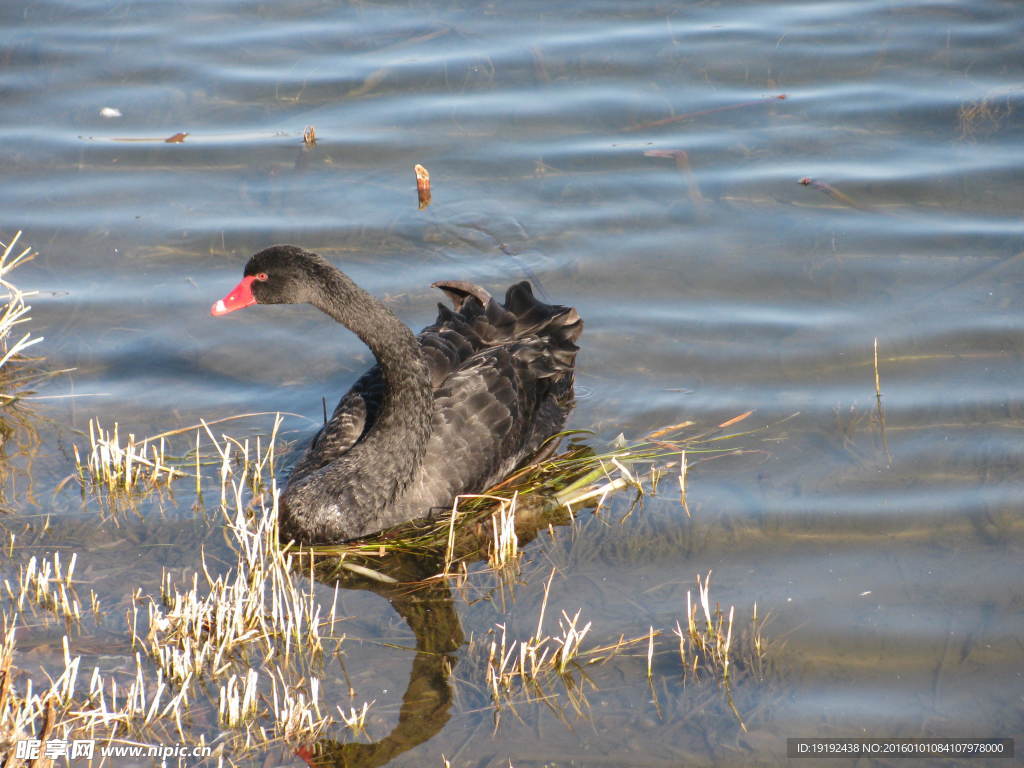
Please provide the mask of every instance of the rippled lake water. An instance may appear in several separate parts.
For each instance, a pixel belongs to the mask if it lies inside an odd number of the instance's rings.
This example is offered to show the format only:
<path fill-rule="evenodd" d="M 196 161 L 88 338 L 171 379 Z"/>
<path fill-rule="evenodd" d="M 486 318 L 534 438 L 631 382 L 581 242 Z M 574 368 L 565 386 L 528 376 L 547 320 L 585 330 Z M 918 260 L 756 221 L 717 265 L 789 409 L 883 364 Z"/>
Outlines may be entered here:
<path fill-rule="evenodd" d="M 236 283 L 247 255 L 273 242 L 293 242 L 326 255 L 417 329 L 433 319 L 436 279 L 467 279 L 494 289 L 529 278 L 552 300 L 577 306 L 586 323 L 578 364 L 579 402 L 570 422 L 596 449 L 689 420 L 701 432 L 753 411 L 728 429 L 740 455 L 691 457 L 685 515 L 673 490 L 646 499 L 631 513 L 626 493 L 527 544 L 518 584 L 498 589 L 480 565 L 437 609 L 453 629 L 452 670 L 427 692 L 441 702 L 433 720 L 380 752 L 348 750 L 338 764 L 452 766 L 775 765 L 786 763 L 786 737 L 1018 737 L 1024 736 L 1021 475 L 1024 420 L 1024 152 L 1024 14 L 1019 3 L 988 0 L 785 2 L 257 2 L 234 0 L 176 3 L 41 0 L 0 6 L 0 240 L 19 230 L 40 255 L 11 278 L 33 296 L 31 325 L 47 370 L 73 369 L 38 386 L 29 421 L 7 441 L 5 527 L 21 543 L 5 554 L 8 579 L 31 554 L 76 553 L 83 591 L 96 590 L 105 610 L 70 637 L 83 666 L 135 670 L 125 614 L 135 588 L 158 597 L 162 567 L 180 576 L 199 569 L 201 549 L 227 563 L 222 521 L 195 511 L 190 485 L 116 515 L 68 481 L 90 418 L 142 437 L 247 412 L 288 411 L 288 439 L 304 437 L 371 360 L 359 341 L 308 307 L 259 308 L 214 320 L 208 306 Z M 580 609 L 594 647 L 661 629 L 649 684 L 646 645 L 587 670 L 586 704 L 523 702 L 495 726 L 480 671 L 496 623 L 531 635 L 552 567 L 549 619 Z M 352 590 L 338 596 L 346 616 L 345 678 L 355 693 L 326 707 L 372 701 L 365 743 L 391 739 L 417 666 L 415 620 L 377 593 Z M 769 674 L 734 681 L 735 714 L 715 685 L 684 685 L 671 629 L 685 614 L 686 591 L 711 570 L 713 600 L 767 615 Z M 64 624 L 37 616 L 19 635 L 17 665 L 35 674 L 59 662 Z M 418 211 L 412 167 L 419 162 L 432 172 L 433 205 Z M 235 437 L 269 433 L 267 417 L 224 424 Z M 243 765 L 302 764 L 280 749 L 277 762 L 249 755 Z M 302 146 L 308 124 L 319 141 Z"/>

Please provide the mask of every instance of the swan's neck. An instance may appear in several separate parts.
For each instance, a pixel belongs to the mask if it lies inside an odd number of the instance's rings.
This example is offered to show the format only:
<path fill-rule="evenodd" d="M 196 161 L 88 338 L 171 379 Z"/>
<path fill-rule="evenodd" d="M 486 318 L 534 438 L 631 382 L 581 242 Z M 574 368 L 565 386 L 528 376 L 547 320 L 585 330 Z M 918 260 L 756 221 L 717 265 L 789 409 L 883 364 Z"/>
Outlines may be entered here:
<path fill-rule="evenodd" d="M 433 391 L 428 369 L 415 336 L 388 308 L 341 273 L 334 269 L 321 283 L 322 291 L 314 305 L 350 329 L 370 348 L 380 367 L 385 386 L 383 402 L 373 426 L 360 442 L 351 449 L 345 463 L 354 483 L 359 483 L 363 492 L 377 504 L 389 507 L 411 481 L 421 462 L 429 436 L 433 407 Z"/>

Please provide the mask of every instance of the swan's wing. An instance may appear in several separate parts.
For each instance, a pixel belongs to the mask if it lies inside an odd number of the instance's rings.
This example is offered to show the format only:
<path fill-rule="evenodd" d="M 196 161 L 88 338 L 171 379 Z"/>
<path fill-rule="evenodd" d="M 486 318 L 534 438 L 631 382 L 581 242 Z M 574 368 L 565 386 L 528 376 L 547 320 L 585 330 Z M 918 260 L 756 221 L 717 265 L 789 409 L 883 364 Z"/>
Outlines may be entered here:
<path fill-rule="evenodd" d="M 383 395 L 383 384 L 378 366 L 374 366 L 362 376 L 340 400 L 330 419 L 313 438 L 305 453 L 291 473 L 290 482 L 335 461 L 349 451 L 375 421 Z"/>
<path fill-rule="evenodd" d="M 479 492 L 485 489 L 484 479 L 495 475 L 508 457 L 502 447 L 514 441 L 514 435 L 523 421 L 521 414 L 524 404 L 518 392 L 508 354 L 501 348 L 481 353 L 449 375 L 435 391 L 434 408 L 431 431 L 421 469 L 408 492 L 409 505 L 425 514 L 432 508 L 449 505 L 458 493 Z"/>
<path fill-rule="evenodd" d="M 535 358 L 544 340 L 526 339 L 518 343 L 491 348 L 477 354 L 448 376 L 435 393 L 433 420 L 422 471 L 417 475 L 407 497 L 410 504 L 424 510 L 446 506 L 460 493 L 482 492 L 537 453 L 546 439 L 561 428 L 572 406 L 572 378 L 545 371 L 537 375 Z"/>
<path fill-rule="evenodd" d="M 454 311 L 440 305 L 437 321 L 418 337 L 434 383 L 434 416 L 423 465 L 406 497 L 409 507 L 429 508 L 449 504 L 459 492 L 481 492 L 536 453 L 549 436 L 560 430 L 572 405 L 573 369 L 582 322 L 575 309 L 538 302 L 526 281 L 510 287 L 501 305 L 483 289 L 469 283 L 450 281 L 435 283 L 452 300 Z"/>

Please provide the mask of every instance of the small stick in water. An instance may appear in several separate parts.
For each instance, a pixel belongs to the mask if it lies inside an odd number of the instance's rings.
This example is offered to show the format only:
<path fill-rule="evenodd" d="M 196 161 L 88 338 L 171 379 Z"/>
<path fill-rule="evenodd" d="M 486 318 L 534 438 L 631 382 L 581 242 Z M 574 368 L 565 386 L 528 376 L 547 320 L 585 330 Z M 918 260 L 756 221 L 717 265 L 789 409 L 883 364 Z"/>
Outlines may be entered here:
<path fill-rule="evenodd" d="M 718 425 L 718 428 L 725 428 L 733 425 L 739 422 L 744 420 L 754 413 L 754 410 L 749 410 L 749 411 L 729 419 L 726 421 Z"/>
<path fill-rule="evenodd" d="M 702 217 L 706 215 L 706 201 L 703 197 L 696 179 L 689 162 L 688 153 L 684 150 L 649 150 L 643 153 L 649 157 L 670 158 L 674 159 L 677 168 L 683 177 L 687 185 L 687 193 L 698 215 Z"/>
<path fill-rule="evenodd" d="M 880 379 L 878 363 L 878 340 L 876 336 L 874 339 L 874 355 L 873 355 L 877 411 L 883 448 L 886 456 L 888 466 L 892 467 L 892 457 L 888 446 L 885 428 L 885 419 L 884 408 L 882 404 L 882 394 L 880 388 Z"/>
<path fill-rule="evenodd" d="M 688 467 L 686 457 L 686 450 L 680 451 L 680 468 L 679 475 L 680 497 L 680 502 L 686 513 L 688 518 L 691 518 L 692 516 L 687 503 L 686 492 L 686 476 Z"/>
<path fill-rule="evenodd" d="M 431 198 L 430 176 L 426 168 L 417 163 L 414 167 L 419 203 L 419 209 L 422 210 L 429 206 Z"/>
<path fill-rule="evenodd" d="M 800 185 L 809 186 L 823 192 L 842 204 L 864 211 L 870 211 L 870 208 L 858 203 L 848 196 L 827 183 L 817 181 L 808 177 L 804 177 L 799 180 Z"/>
<path fill-rule="evenodd" d="M 786 94 L 780 94 L 770 97 L 702 110 L 687 113 L 627 127 L 620 132 L 633 132 L 667 125 L 700 116 L 736 109 L 767 104 L 777 100 L 783 100 L 787 98 Z"/>

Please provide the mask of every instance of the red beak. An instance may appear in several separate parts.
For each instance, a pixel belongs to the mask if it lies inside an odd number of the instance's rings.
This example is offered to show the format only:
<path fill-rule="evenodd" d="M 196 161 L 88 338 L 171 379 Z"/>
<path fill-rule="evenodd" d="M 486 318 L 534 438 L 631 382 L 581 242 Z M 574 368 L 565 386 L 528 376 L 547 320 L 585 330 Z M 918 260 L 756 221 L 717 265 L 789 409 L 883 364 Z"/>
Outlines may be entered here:
<path fill-rule="evenodd" d="M 223 298 L 216 302 L 211 308 L 211 315 L 220 316 L 256 303 L 256 299 L 252 292 L 251 285 L 256 276 L 245 276 L 234 289 Z"/>

